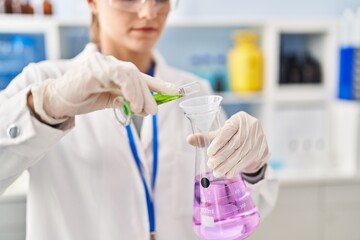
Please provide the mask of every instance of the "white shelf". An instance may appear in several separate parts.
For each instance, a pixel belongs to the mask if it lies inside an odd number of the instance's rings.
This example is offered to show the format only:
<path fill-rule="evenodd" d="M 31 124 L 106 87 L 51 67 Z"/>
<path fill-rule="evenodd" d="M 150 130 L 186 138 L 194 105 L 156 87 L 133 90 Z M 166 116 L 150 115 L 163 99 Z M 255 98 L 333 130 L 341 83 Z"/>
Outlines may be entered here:
<path fill-rule="evenodd" d="M 49 16 L 40 16 L 36 15 L 32 16 L 15 14 L 8 15 L 2 14 L 0 14 L 0 26 L 1 32 L 10 32 L 10 33 L 18 31 L 21 29 L 22 32 L 38 32 L 44 30 L 45 28 L 51 30 L 55 30 L 57 25 L 56 26 L 56 22 L 54 18 Z"/>
<path fill-rule="evenodd" d="M 2 28 L 2 32 L 4 26 L 8 26 L 10 30 L 12 26 L 22 25 L 22 26 L 26 25 L 32 26 L 27 30 L 30 31 L 34 31 L 31 29 L 37 29 L 38 27 L 37 25 L 43 26 L 45 24 L 51 24 L 56 27 L 58 26 L 63 27 L 86 27 L 90 26 L 90 19 L 57 19 L 57 18 L 53 16 L 40 15 L 34 14 L 35 15 L 14 14 L 0 14 L 0 25 Z"/>
<path fill-rule="evenodd" d="M 326 102 L 331 98 L 323 85 L 297 84 L 295 85 L 281 85 L 276 89 L 276 94 L 272 95 L 273 101 L 276 103 L 294 103 L 298 102 L 307 103 Z"/>
<path fill-rule="evenodd" d="M 57 20 L 59 27 L 90 27 L 91 22 L 89 21 L 91 20 L 74 20 L 64 19 L 60 19 L 62 20 Z"/>

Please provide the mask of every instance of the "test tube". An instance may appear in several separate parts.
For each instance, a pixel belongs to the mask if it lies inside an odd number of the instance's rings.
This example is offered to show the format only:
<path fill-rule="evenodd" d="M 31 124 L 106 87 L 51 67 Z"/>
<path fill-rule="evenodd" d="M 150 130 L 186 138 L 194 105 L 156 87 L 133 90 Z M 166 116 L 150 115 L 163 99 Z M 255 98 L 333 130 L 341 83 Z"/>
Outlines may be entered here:
<path fill-rule="evenodd" d="M 197 81 L 193 81 L 195 82 L 192 82 L 179 86 L 180 90 L 179 91 L 179 95 L 187 96 L 190 95 L 194 94 L 200 91 L 200 87 L 201 87 L 199 82 Z"/>
<path fill-rule="evenodd" d="M 178 92 L 179 93 L 170 95 L 158 93 L 153 94 L 154 99 L 158 105 L 178 99 L 182 97 L 191 95 L 196 93 L 200 91 L 201 86 L 199 82 L 195 81 L 193 82 L 187 83 L 179 86 L 178 89 L 179 88 Z M 113 108 L 115 116 L 119 123 L 120 123 L 125 126 L 130 124 L 133 114 L 133 112 L 131 111 L 129 103 L 124 99 L 120 96 L 116 98 L 115 98 L 113 102 Z M 119 106 L 119 102 L 122 107 L 117 107 Z"/>

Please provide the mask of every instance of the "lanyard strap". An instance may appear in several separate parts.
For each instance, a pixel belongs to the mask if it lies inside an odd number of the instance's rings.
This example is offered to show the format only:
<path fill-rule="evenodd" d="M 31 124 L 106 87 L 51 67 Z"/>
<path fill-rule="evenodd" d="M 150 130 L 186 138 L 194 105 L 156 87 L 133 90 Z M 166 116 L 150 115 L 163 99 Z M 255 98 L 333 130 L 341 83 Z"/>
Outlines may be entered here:
<path fill-rule="evenodd" d="M 131 150 L 136 164 L 142 180 L 145 191 L 147 205 L 150 233 L 155 233 L 155 220 L 154 205 L 153 200 L 151 196 L 150 190 L 147 184 L 141 165 L 140 159 L 137 150 L 132 130 L 130 125 L 127 125 L 126 128 L 127 133 Z M 153 167 L 152 178 L 151 185 L 153 191 L 155 186 L 156 180 L 158 160 L 158 146 L 157 123 L 157 116 L 153 114 L 152 118 L 153 122 Z"/>
<path fill-rule="evenodd" d="M 145 191 L 145 195 L 146 199 L 148 213 L 149 227 L 150 234 L 155 240 L 155 221 L 154 204 L 149 187 L 148 187 L 141 165 L 141 163 L 136 146 L 133 133 L 131 127 L 131 125 L 127 125 L 126 127 L 130 148 L 139 172 L 142 180 Z M 158 135 L 157 120 L 157 116 L 153 114 L 152 118 L 153 140 L 153 167 L 151 183 L 151 189 L 153 193 L 156 181 L 158 161 Z M 154 76 L 155 62 L 152 63 L 148 71 L 148 75 Z"/>

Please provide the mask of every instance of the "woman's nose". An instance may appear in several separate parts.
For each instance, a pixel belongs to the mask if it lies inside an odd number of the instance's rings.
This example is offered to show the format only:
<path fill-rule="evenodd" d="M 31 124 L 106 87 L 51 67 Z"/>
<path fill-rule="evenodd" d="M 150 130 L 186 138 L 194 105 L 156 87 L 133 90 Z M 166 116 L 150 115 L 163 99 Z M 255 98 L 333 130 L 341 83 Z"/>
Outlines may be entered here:
<path fill-rule="evenodd" d="M 143 18 L 152 19 L 156 17 L 157 15 L 156 3 L 155 0 L 145 0 L 145 1 L 140 8 L 138 13 L 139 17 L 139 18 Z"/>

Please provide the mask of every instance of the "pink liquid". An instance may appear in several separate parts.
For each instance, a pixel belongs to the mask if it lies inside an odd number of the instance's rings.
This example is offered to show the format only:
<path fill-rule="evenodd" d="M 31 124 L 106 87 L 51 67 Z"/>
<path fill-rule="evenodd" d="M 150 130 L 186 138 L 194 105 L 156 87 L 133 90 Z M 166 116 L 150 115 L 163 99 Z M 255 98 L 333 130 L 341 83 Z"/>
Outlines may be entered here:
<path fill-rule="evenodd" d="M 203 240 L 239 240 L 244 239 L 252 233 L 258 226 L 260 219 L 257 209 L 251 198 L 250 194 L 243 181 L 240 177 L 229 180 L 225 179 L 215 179 L 210 173 L 206 176 L 196 177 L 195 182 L 194 210 L 193 215 L 193 226 L 196 234 Z"/>

